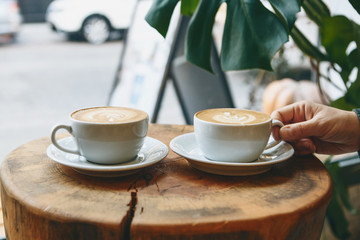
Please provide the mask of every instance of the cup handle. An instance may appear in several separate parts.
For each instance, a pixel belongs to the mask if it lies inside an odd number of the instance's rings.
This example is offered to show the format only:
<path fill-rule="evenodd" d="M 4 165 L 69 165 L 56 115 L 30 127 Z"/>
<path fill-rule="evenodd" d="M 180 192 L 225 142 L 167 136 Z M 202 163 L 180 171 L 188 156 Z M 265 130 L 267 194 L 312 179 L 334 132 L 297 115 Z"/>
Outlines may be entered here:
<path fill-rule="evenodd" d="M 273 147 L 277 145 L 281 142 L 283 141 L 281 140 L 275 140 L 270 142 L 266 145 L 265 150 Z M 283 127 L 284 125 L 281 121 L 277 120 L 274 120 L 273 118 L 272 123 L 272 127 L 275 126 Z"/>
<path fill-rule="evenodd" d="M 62 151 L 74 154 L 80 155 L 80 151 L 78 149 L 74 150 L 65 148 L 58 143 L 56 139 L 56 135 L 57 131 L 61 129 L 65 129 L 67 131 L 71 134 L 72 134 L 72 130 L 71 126 L 65 125 L 58 125 L 57 127 L 56 125 L 52 131 L 51 136 L 51 141 L 54 145 L 56 147 Z"/>

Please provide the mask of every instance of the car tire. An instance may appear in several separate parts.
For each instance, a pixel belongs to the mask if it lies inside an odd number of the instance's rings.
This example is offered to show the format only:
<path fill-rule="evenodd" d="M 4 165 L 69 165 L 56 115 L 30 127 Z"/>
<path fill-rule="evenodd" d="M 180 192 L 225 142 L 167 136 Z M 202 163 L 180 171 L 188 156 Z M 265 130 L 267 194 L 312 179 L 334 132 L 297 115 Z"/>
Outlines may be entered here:
<path fill-rule="evenodd" d="M 68 32 L 70 33 L 66 33 L 66 36 L 67 40 L 76 42 L 83 41 L 84 41 L 84 40 L 83 36 L 81 32 Z"/>
<path fill-rule="evenodd" d="M 105 42 L 109 39 L 111 28 L 110 30 L 110 25 L 106 19 L 104 17 L 100 16 L 91 16 L 84 21 L 81 31 L 82 35 L 86 41 L 92 44 L 101 44 Z"/>

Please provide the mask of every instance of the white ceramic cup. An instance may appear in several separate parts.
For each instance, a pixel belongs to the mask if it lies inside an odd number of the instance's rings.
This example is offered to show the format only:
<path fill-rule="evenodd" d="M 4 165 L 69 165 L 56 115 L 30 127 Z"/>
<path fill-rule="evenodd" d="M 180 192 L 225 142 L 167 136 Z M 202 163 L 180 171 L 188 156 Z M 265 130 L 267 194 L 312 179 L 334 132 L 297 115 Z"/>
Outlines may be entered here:
<path fill-rule="evenodd" d="M 134 110 L 143 113 L 139 119 L 121 122 L 95 122 L 84 120 L 79 120 L 74 118 L 74 114 L 83 110 L 96 109 L 100 108 L 99 106 L 94 108 L 80 109 L 70 114 L 70 125 L 63 125 L 63 124 L 55 126 L 51 134 L 51 140 L 55 147 L 56 147 L 62 151 L 83 156 L 89 161 L 100 164 L 117 164 L 129 161 L 135 158 L 139 152 L 144 142 L 147 133 L 148 125 L 148 116 L 145 112 L 138 110 Z M 60 145 L 56 139 L 56 135 L 59 129 L 63 129 L 69 132 L 74 138 L 77 148 L 75 149 L 68 149 Z M 100 107 L 106 109 L 114 109 L 115 107 Z M 118 109 L 133 110 L 128 108 L 116 108 Z"/>
<path fill-rule="evenodd" d="M 197 143 L 204 156 L 210 160 L 228 162 L 241 162 L 239 163 L 251 162 L 257 159 L 264 150 L 275 146 L 282 141 L 273 141 L 268 143 L 270 136 L 272 127 L 277 126 L 281 127 L 285 125 L 277 120 L 272 120 L 269 115 L 268 120 L 263 122 L 252 124 L 229 124 L 206 121 L 198 118 L 198 115 L 201 111 L 194 115 L 194 130 Z"/>

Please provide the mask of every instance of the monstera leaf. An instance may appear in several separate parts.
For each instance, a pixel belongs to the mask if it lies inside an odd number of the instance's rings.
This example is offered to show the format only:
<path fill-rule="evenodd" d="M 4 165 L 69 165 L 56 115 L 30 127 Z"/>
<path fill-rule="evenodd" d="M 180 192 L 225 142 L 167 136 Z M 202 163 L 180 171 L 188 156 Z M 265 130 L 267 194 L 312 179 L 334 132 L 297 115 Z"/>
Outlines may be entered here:
<path fill-rule="evenodd" d="M 275 54 L 284 43 L 288 41 L 288 37 L 296 19 L 296 13 L 300 11 L 300 0 L 269 0 L 270 6 L 265 7 L 261 1 L 256 0 L 181 0 L 181 14 L 191 16 L 186 39 L 186 58 L 192 63 L 212 72 L 210 61 L 211 46 L 212 42 L 212 31 L 217 11 L 222 3 L 227 4 L 227 10 L 224 33 L 222 38 L 221 61 L 223 70 L 239 70 L 255 68 L 259 68 L 267 70 L 272 70 L 271 65 L 271 60 Z M 146 21 L 157 30 L 165 37 L 167 32 L 170 20 L 178 0 L 155 0 L 151 8 L 146 17 Z"/>

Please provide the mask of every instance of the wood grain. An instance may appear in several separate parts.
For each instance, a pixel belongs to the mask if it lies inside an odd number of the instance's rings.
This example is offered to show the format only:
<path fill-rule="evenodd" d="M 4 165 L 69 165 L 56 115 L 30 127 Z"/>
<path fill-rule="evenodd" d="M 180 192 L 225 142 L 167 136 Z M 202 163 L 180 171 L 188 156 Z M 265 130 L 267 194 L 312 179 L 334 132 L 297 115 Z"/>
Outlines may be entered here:
<path fill-rule="evenodd" d="M 1 163 L 1 196 L 6 234 L 8 239 L 161 239 L 308 239 L 319 239 L 324 221 L 325 211 L 331 196 L 331 181 L 323 164 L 315 156 L 297 157 L 276 165 L 268 172 L 260 175 L 241 177 L 229 177 L 213 175 L 199 171 L 190 167 L 187 161 L 170 150 L 168 156 L 157 164 L 149 167 L 134 175 L 118 178 L 99 178 L 82 175 L 69 168 L 55 163 L 48 158 L 45 152 L 50 143 L 49 138 L 42 138 L 25 144 L 13 152 Z M 148 135 L 168 144 L 172 138 L 193 130 L 192 126 L 160 125 L 151 125 Z"/>

